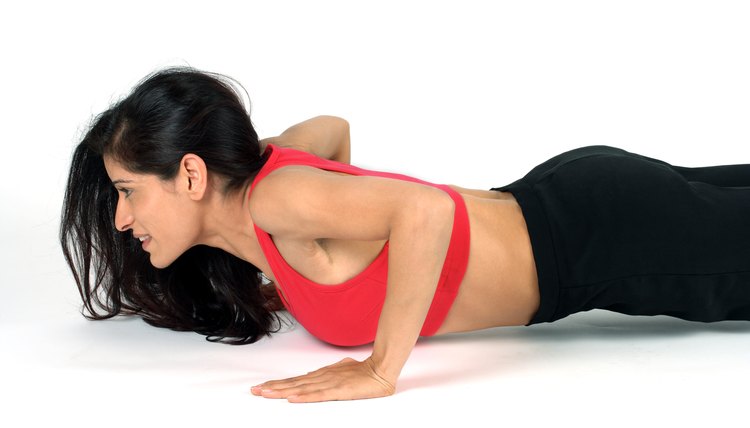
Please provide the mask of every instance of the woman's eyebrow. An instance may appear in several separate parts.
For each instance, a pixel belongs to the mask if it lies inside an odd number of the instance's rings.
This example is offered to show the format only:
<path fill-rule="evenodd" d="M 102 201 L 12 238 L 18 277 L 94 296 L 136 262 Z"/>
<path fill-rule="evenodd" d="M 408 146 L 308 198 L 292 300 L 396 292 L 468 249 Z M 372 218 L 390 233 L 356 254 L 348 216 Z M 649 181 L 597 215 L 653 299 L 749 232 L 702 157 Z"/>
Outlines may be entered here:
<path fill-rule="evenodd" d="M 134 181 L 132 180 L 123 179 L 120 179 L 112 181 L 112 184 L 115 185 L 122 183 L 131 183 Z"/>

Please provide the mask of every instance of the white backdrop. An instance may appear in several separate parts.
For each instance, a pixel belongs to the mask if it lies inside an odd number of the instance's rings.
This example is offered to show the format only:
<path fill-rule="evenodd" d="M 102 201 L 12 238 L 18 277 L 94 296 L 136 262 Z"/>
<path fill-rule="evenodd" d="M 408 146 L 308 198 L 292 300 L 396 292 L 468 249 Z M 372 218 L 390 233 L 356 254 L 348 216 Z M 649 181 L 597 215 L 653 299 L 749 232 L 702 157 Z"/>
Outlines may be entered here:
<path fill-rule="evenodd" d="M 252 102 L 252 119 L 262 137 L 278 134 L 289 125 L 319 114 L 340 115 L 351 123 L 354 164 L 467 187 L 488 188 L 512 182 L 540 162 L 564 150 L 591 144 L 608 144 L 684 166 L 750 163 L 750 6 L 744 1 L 528 1 L 524 2 L 164 1 L 4 3 L 0 8 L 0 114 L 3 152 L 0 183 L 0 334 L 0 425 L 11 426 L 78 421 L 120 426 L 286 423 L 379 426 L 405 419 L 434 423 L 622 425 L 668 423 L 703 424 L 735 421 L 742 413 L 750 380 L 750 326 L 745 323 L 694 324 L 665 318 L 637 319 L 601 312 L 582 314 L 545 326 L 504 329 L 422 341 L 406 367 L 396 397 L 362 402 L 296 406 L 249 396 L 249 387 L 264 380 L 300 374 L 347 356 L 365 357 L 367 348 L 349 350 L 327 347 L 297 328 L 255 345 L 236 347 L 206 343 L 200 335 L 152 328 L 137 320 L 89 323 L 78 314 L 80 300 L 57 243 L 60 207 L 71 152 L 92 116 L 123 95 L 144 75 L 166 65 L 188 65 L 233 76 L 245 86 Z"/>

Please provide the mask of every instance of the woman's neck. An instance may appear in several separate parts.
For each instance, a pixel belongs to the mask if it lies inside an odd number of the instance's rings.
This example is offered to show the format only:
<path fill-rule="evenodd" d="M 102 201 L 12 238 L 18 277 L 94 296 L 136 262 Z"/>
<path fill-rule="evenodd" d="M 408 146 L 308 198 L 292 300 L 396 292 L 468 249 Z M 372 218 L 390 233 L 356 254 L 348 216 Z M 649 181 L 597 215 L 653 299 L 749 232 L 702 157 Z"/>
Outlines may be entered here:
<path fill-rule="evenodd" d="M 199 237 L 199 244 L 219 248 L 254 265 L 263 271 L 267 271 L 267 262 L 260 246 L 255 232 L 254 223 L 248 207 L 249 184 L 244 191 L 228 196 L 220 195 L 218 191 L 214 190 L 208 199 L 202 222 L 202 232 Z"/>

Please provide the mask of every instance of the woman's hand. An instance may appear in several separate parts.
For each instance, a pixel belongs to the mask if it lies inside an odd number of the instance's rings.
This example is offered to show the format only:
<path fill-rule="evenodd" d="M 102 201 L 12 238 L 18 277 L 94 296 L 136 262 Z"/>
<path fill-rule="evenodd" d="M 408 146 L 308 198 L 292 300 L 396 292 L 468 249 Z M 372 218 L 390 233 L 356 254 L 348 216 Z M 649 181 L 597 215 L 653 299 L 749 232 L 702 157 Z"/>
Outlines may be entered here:
<path fill-rule="evenodd" d="M 336 363 L 302 376 L 281 380 L 271 381 L 252 387 L 251 392 L 255 395 L 267 398 L 279 398 L 286 399 L 290 402 L 311 402 L 373 398 L 388 396 L 395 393 L 395 379 L 386 379 L 377 373 L 373 362 L 370 357 L 361 362 L 350 358 L 346 358 Z"/>

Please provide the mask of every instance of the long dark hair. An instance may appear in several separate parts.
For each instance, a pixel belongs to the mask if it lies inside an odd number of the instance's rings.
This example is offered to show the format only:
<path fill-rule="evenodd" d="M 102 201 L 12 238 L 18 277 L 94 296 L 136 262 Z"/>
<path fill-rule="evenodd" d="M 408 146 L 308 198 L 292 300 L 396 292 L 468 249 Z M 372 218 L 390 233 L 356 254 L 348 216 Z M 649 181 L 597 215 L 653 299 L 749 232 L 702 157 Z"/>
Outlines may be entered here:
<path fill-rule="evenodd" d="M 65 258 L 72 271 L 83 301 L 81 312 L 87 319 L 102 320 L 119 315 L 140 315 L 148 324 L 183 331 L 193 331 L 206 335 L 209 341 L 237 344 L 251 343 L 274 331 L 279 320 L 269 308 L 269 301 L 261 291 L 262 275 L 256 267 L 222 250 L 201 245 L 192 247 L 165 269 L 157 269 L 150 264 L 149 257 L 132 236 L 132 232 L 120 232 L 115 229 L 114 218 L 118 196 L 104 168 L 103 155 L 110 156 L 135 173 L 154 174 L 164 180 L 175 178 L 181 158 L 187 153 L 194 153 L 204 160 L 209 171 L 223 178 L 221 192 L 226 195 L 243 190 L 264 163 L 257 134 L 232 79 L 219 74 L 200 71 L 187 67 L 170 67 L 152 73 L 139 82 L 130 94 L 94 118 L 83 138 L 74 151 L 62 211 L 60 239 Z M 95 306 L 105 310 L 101 314 Z"/>

